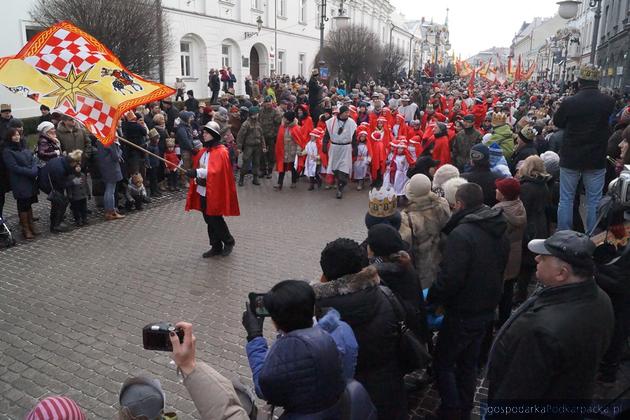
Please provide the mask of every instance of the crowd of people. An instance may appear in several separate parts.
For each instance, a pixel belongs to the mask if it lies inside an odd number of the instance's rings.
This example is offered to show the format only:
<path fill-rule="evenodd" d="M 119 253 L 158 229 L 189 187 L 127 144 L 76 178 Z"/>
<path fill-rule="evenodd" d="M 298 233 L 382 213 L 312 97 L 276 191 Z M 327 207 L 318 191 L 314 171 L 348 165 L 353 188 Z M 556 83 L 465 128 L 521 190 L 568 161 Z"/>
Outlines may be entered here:
<path fill-rule="evenodd" d="M 263 335 L 264 318 L 248 305 L 243 315 L 247 354 L 257 397 L 282 410 L 285 419 L 404 419 L 408 417 L 407 393 L 434 381 L 441 400 L 436 416 L 445 419 L 470 419 L 478 377 L 488 378 L 488 413 L 505 413 L 515 401 L 589 403 L 596 383 L 615 383 L 630 326 L 630 260 L 623 244 L 615 248 L 609 240 L 596 247 L 590 236 L 602 228 L 618 239 L 628 238 L 623 225 L 623 202 L 602 218 L 597 209 L 610 184 L 630 163 L 630 110 L 627 98 L 600 92 L 598 68 L 584 66 L 576 83 L 563 90 L 548 81 L 500 85 L 456 79 L 450 82 L 421 83 L 403 79 L 386 88 L 372 81 L 348 87 L 343 81 L 327 86 L 315 71 L 309 80 L 281 78 L 250 81 L 247 96 L 230 95 L 229 75 L 220 98 L 216 87 L 224 75 L 210 71 L 211 103 L 198 102 L 191 90 L 181 112 L 168 99 L 125 114 L 119 134 L 140 148 L 123 143 L 104 148 L 68 117 L 43 114 L 36 154 L 26 148 L 19 122 L 2 106 L 0 129 L 4 142 L 2 155 L 26 239 L 33 236 L 32 204 L 36 202 L 38 188 L 50 193 L 52 230 L 62 231 L 66 200 L 71 200 L 76 223 L 85 224 L 86 200 L 100 188 L 107 220 L 120 219 L 121 208 L 138 209 L 163 190 L 189 186 L 187 208 L 203 211 L 212 248 L 204 256 L 229 255 L 235 242 L 221 216 L 239 214 L 236 190 L 228 186 L 229 198 L 216 198 L 212 166 L 242 186 L 251 172 L 253 186 L 277 172 L 276 191 L 283 190 L 285 173 L 291 171 L 291 188 L 297 188 L 301 176 L 308 180 L 308 189 L 333 188 L 340 199 L 349 183 L 370 190 L 364 243 L 341 237 L 327 244 L 320 254 L 321 278 L 313 284 L 290 279 L 277 284 L 262 298 L 278 336 L 270 347 Z M 172 334 L 173 357 L 202 419 L 255 418 L 255 406 L 243 387 L 195 359 L 195 341 L 190 323 L 179 323 L 184 333 L 183 343 Z M 154 379 L 127 382 L 120 394 L 122 418 L 163 417 L 164 393 Z M 224 200 L 217 210 L 209 211 L 206 203 Z M 167 163 L 143 153 L 142 148 L 166 159 Z M 580 201 L 584 194 L 585 219 L 582 224 Z"/>

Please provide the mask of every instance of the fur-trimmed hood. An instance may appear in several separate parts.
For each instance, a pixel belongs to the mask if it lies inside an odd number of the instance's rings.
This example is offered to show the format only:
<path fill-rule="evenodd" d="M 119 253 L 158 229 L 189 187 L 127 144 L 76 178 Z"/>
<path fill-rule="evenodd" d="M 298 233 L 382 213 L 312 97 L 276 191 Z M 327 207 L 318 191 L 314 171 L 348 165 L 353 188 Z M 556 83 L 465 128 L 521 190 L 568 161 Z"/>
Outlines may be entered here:
<path fill-rule="evenodd" d="M 317 299 L 321 299 L 350 294 L 379 285 L 380 281 L 376 268 L 372 266 L 368 266 L 358 273 L 347 275 L 335 280 L 324 283 L 320 283 L 320 282 L 312 284 Z"/>

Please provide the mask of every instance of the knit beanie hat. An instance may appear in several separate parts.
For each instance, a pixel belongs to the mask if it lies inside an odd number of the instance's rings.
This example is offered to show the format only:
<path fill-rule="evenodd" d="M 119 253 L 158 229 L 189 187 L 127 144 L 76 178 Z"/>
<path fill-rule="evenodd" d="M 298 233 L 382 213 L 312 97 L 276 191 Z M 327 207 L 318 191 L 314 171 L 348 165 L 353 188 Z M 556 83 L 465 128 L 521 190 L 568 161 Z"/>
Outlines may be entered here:
<path fill-rule="evenodd" d="M 72 400 L 66 397 L 60 396 L 55 396 L 51 397 L 48 397 L 40 401 L 28 414 L 25 419 L 28 420 L 85 420 L 86 416 L 76 403 Z"/>
<path fill-rule="evenodd" d="M 514 178 L 495 179 L 495 184 L 496 188 L 500 191 L 504 198 L 508 201 L 516 200 L 519 197 L 521 188 L 520 187 L 520 182 Z"/>
<path fill-rule="evenodd" d="M 442 187 L 444 183 L 448 180 L 459 176 L 460 174 L 458 169 L 454 166 L 450 164 L 446 164 L 437 169 L 433 177 L 433 187 L 436 188 Z"/>
<path fill-rule="evenodd" d="M 386 224 L 379 224 L 370 228 L 368 232 L 367 243 L 376 256 L 388 256 L 399 251 L 406 250 L 407 246 L 405 242 L 402 239 L 398 230 L 391 226 Z"/>
<path fill-rule="evenodd" d="M 470 157 L 473 162 L 478 163 L 488 162 L 490 153 L 488 147 L 482 144 L 475 144 L 471 149 L 470 153 Z"/>
<path fill-rule="evenodd" d="M 386 224 L 391 226 L 396 229 L 400 229 L 402 218 L 400 211 L 396 210 L 390 215 L 385 217 L 372 216 L 369 212 L 366 212 L 365 219 L 364 221 L 367 228 L 369 229 L 373 226 L 380 224 Z"/>
<path fill-rule="evenodd" d="M 457 177 L 448 180 L 443 184 L 442 188 L 444 192 L 444 197 L 448 202 L 450 207 L 455 207 L 455 198 L 457 190 L 460 186 L 468 182 L 465 178 Z"/>
<path fill-rule="evenodd" d="M 547 151 L 540 155 L 540 156 L 544 163 L 545 169 L 548 173 L 554 173 L 559 171 L 559 163 L 560 159 L 558 154 L 552 151 Z"/>
<path fill-rule="evenodd" d="M 54 124 L 53 123 L 48 121 L 44 121 L 37 126 L 37 131 L 43 134 L 45 134 L 50 130 L 55 128 Z"/>
<path fill-rule="evenodd" d="M 431 190 L 431 181 L 426 175 L 422 174 L 416 174 L 410 179 L 406 186 L 406 191 L 405 195 L 411 200 L 427 195 Z"/>
<path fill-rule="evenodd" d="M 491 167 L 495 167 L 498 165 L 503 165 L 508 166 L 507 161 L 504 156 L 501 147 L 497 143 L 493 143 L 489 148 L 488 146 L 489 154 L 489 162 Z"/>

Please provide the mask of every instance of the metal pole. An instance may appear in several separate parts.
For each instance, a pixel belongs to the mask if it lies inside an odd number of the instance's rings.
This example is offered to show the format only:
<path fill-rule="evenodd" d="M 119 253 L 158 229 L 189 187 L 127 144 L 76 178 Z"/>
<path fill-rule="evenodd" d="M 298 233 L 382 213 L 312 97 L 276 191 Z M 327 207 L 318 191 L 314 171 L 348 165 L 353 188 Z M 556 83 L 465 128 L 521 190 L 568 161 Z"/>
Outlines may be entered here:
<path fill-rule="evenodd" d="M 158 52 L 159 60 L 158 58 L 159 79 L 160 83 L 164 84 L 165 80 L 164 56 L 163 33 L 162 7 L 162 0 L 155 0 L 155 4 L 157 16 L 157 24 L 158 46 Z"/>
<path fill-rule="evenodd" d="M 409 51 L 409 61 L 408 74 L 411 70 L 412 64 L 412 46 L 414 38 L 412 34 L 410 38 Z"/>
<path fill-rule="evenodd" d="M 434 81 L 437 81 L 438 62 L 438 58 L 439 38 L 439 32 L 436 32 L 435 39 L 435 52 L 434 71 Z"/>
<path fill-rule="evenodd" d="M 553 52 L 552 53 L 551 70 L 551 74 L 550 79 L 553 83 L 554 76 L 554 72 L 555 56 Z"/>
<path fill-rule="evenodd" d="M 274 68 L 277 76 L 278 74 L 278 54 L 279 54 L 277 46 L 277 0 L 275 0 L 274 19 L 274 52 L 275 50 L 274 58 Z"/>
<path fill-rule="evenodd" d="M 595 64 L 595 60 L 597 44 L 598 34 L 601 15 L 601 0 L 595 0 L 597 7 L 595 11 L 593 33 L 591 47 L 590 64 Z M 591 0 L 591 4 L 593 4 Z"/>
<path fill-rule="evenodd" d="M 567 40 L 565 42 L 565 50 L 563 66 L 562 79 L 563 82 L 566 82 L 566 64 L 568 56 L 569 38 L 567 38 Z"/>
<path fill-rule="evenodd" d="M 326 0 L 321 0 L 322 2 L 321 6 L 320 21 L 320 51 L 323 49 L 324 45 L 324 25 L 326 14 Z"/>

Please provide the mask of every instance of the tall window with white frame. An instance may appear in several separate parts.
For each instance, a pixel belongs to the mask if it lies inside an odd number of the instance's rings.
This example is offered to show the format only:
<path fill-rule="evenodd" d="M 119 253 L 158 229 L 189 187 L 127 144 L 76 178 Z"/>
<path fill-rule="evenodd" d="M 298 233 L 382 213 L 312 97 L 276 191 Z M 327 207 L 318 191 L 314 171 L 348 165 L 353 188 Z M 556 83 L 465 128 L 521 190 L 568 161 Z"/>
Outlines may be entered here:
<path fill-rule="evenodd" d="M 262 10 L 262 0 L 251 0 L 252 5 L 250 6 L 254 9 L 258 10 Z"/>
<path fill-rule="evenodd" d="M 181 76 L 188 77 L 192 76 L 191 61 L 191 43 L 183 41 L 180 44 L 180 56 L 181 72 Z"/>
<path fill-rule="evenodd" d="M 299 56 L 299 63 L 298 61 L 299 67 L 299 74 L 300 76 L 304 76 L 305 74 L 305 67 L 304 69 L 305 63 L 305 55 L 304 53 L 300 53 Z"/>
<path fill-rule="evenodd" d="M 277 74 L 279 75 L 283 75 L 285 72 L 284 60 L 285 58 L 285 51 L 278 51 L 278 56 L 277 60 L 278 64 Z"/>
<path fill-rule="evenodd" d="M 225 67 L 231 67 L 231 63 L 230 56 L 231 49 L 230 45 L 224 44 L 222 46 L 222 66 Z"/>
<path fill-rule="evenodd" d="M 300 5 L 299 16 L 298 21 L 299 19 L 299 23 L 305 24 L 307 20 L 307 0 L 300 0 Z"/>
<path fill-rule="evenodd" d="M 287 17 L 287 0 L 278 0 L 277 5 L 278 5 L 278 9 L 277 14 L 279 17 Z"/>

